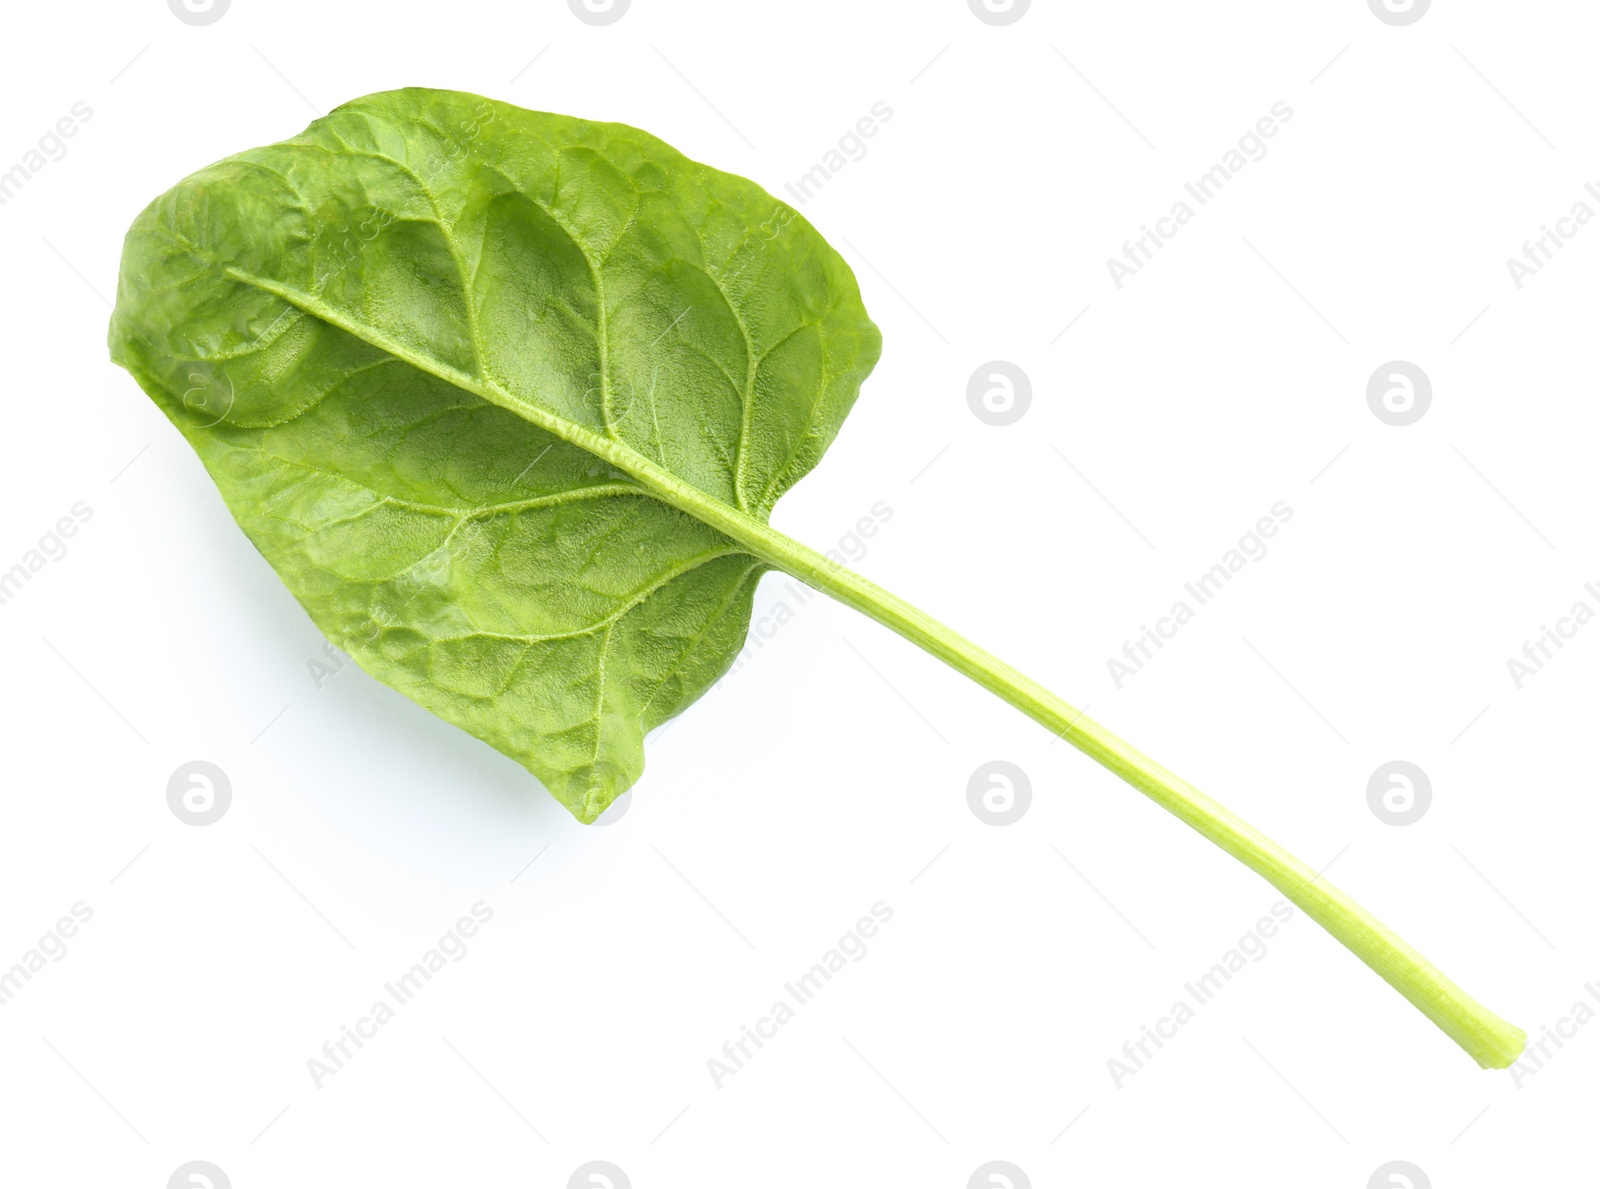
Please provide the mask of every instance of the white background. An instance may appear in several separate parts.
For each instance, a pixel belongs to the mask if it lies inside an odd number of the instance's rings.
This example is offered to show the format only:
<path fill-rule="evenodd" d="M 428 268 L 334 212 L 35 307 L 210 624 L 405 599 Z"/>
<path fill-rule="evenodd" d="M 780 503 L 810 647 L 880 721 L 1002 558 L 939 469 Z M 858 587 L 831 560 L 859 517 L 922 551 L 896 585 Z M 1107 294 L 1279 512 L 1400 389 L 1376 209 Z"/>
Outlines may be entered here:
<path fill-rule="evenodd" d="M 879 500 L 894 510 L 858 567 L 1039 678 L 1247 817 L 1371 908 L 1481 1000 L 1538 1035 L 1600 981 L 1594 917 L 1596 625 L 1517 689 L 1505 662 L 1600 580 L 1593 522 L 1597 225 L 1589 225 L 1519 291 L 1504 262 L 1600 181 L 1592 134 L 1598 13 L 1581 3 L 1440 3 L 1411 27 L 1385 25 L 1363 4 L 1035 4 L 1015 25 L 986 26 L 959 0 L 790 4 L 641 0 L 615 25 L 588 27 L 559 0 L 459 4 L 239 0 L 212 26 L 185 25 L 160 0 L 9 6 L 0 112 L 0 170 L 82 100 L 94 116 L 0 211 L 6 367 L 0 570 L 82 500 L 94 516 L 0 613 L 6 752 L 0 855 L 0 966 L 15 962 L 79 900 L 94 917 L 0 1012 L 0 1183 L 160 1188 L 185 1161 L 214 1161 L 235 1186 L 560 1185 L 586 1160 L 612 1160 L 636 1186 L 962 1185 L 985 1160 L 1010 1160 L 1036 1185 L 1362 1186 L 1385 1161 L 1413 1161 L 1436 1187 L 1591 1182 L 1600 1026 L 1585 1026 L 1532 1078 L 1485 1071 L 1303 916 L 1120 1089 L 1106 1067 L 1279 898 L 1269 886 L 1020 715 L 864 619 L 818 597 L 658 739 L 628 812 L 608 828 L 582 828 L 519 767 L 348 666 L 316 686 L 322 638 L 233 523 L 190 449 L 103 348 L 122 232 L 148 199 L 213 159 L 288 136 L 342 100 L 403 84 L 462 88 L 527 106 L 642 125 L 697 158 L 784 192 L 880 100 L 894 116 L 803 210 L 856 269 L 885 353 L 828 460 L 777 509 L 777 526 L 827 549 Z M 1257 560 L 1120 691 L 1105 664 L 1279 500 L 1295 513 Z M 319 1090 L 305 1065 L 478 900 L 495 912 L 472 946 Z M 719 1090 L 705 1064 L 880 899 L 895 917 L 844 972 Z M 1280 100 L 1294 119 L 1143 271 L 1117 289 L 1105 264 Z M 1434 802 L 1414 826 L 1381 823 L 1365 799 L 1373 769 L 1401 757 L 1429 773 Z M 1434 403 L 1417 424 L 1395 429 L 1367 408 L 1367 377 L 1395 358 L 1427 371 Z M 234 789 L 227 815 L 198 829 L 168 811 L 167 778 L 194 758 L 220 764 Z M 967 808 L 968 776 L 994 758 L 1026 770 L 1034 800 L 1018 823 L 995 829 Z M 966 406 L 968 376 L 996 358 L 1028 373 L 1033 404 L 1014 426 L 986 426 Z M 769 577 L 756 615 L 790 597 Z"/>

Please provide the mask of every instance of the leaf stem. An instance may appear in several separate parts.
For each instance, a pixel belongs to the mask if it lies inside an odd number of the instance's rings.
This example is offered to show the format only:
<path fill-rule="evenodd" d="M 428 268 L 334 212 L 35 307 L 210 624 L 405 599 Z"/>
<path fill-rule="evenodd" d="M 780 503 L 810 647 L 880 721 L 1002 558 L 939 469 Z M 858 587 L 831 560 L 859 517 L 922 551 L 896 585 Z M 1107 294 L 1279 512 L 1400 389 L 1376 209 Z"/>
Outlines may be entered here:
<path fill-rule="evenodd" d="M 1412 947 L 1352 899 L 1242 819 L 1022 673 L 890 592 L 761 522 L 695 492 L 693 514 L 709 520 L 767 562 L 879 622 L 957 670 L 1063 738 L 1267 880 L 1410 1001 L 1484 1068 L 1507 1068 L 1523 1051 L 1525 1032 L 1479 1004 Z"/>

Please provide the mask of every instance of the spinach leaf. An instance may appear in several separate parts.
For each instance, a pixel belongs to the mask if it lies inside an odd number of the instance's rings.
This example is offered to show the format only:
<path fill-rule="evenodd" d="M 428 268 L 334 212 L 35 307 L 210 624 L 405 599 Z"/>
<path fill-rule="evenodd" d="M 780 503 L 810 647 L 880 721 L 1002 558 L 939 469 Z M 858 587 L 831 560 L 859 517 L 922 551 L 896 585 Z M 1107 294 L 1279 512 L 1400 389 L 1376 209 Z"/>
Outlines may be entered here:
<path fill-rule="evenodd" d="M 127 235 L 110 349 L 192 444 L 242 527 L 325 634 L 370 673 L 526 765 L 581 821 L 591 821 L 642 772 L 644 734 L 693 702 L 728 668 L 745 639 L 754 585 L 766 569 L 781 569 L 885 624 L 1066 739 L 1282 890 L 1486 1067 L 1509 1066 L 1525 1040 L 1352 900 L 1235 815 L 1024 675 L 899 598 L 769 527 L 770 509 L 831 444 L 881 349 L 850 269 L 804 219 L 748 181 L 699 165 L 635 128 L 531 112 L 461 93 L 411 89 L 357 99 L 283 143 L 242 153 L 194 174 L 144 210 Z"/>
<path fill-rule="evenodd" d="M 645 462 L 686 490 L 760 520 L 829 446 L 880 349 L 850 269 L 805 221 L 750 182 L 694 163 L 653 137 L 630 128 L 526 111 L 463 94 L 408 89 L 348 103 L 291 141 L 238 155 L 199 172 L 148 207 L 128 233 L 111 348 L 197 449 L 240 524 L 328 637 L 372 674 L 526 765 L 580 820 L 591 821 L 642 772 L 644 734 L 697 699 L 730 665 L 745 639 L 753 589 L 767 562 L 674 503 L 638 467 Z"/>

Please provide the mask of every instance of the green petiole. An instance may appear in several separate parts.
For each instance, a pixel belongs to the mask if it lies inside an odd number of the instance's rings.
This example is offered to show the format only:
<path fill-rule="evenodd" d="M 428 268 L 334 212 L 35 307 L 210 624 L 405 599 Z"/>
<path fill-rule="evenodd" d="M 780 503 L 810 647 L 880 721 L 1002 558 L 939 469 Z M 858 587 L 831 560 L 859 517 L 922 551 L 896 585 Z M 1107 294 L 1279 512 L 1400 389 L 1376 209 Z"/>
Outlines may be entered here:
<path fill-rule="evenodd" d="M 617 462 L 665 499 L 717 527 L 761 559 L 882 624 L 971 679 L 1079 749 L 1272 884 L 1405 997 L 1484 1068 L 1508 1068 L 1522 1052 L 1527 1034 L 1471 997 L 1426 958 L 1354 900 L 1244 820 L 1030 678 L 904 600 L 754 518 L 714 501 L 636 457 Z"/>

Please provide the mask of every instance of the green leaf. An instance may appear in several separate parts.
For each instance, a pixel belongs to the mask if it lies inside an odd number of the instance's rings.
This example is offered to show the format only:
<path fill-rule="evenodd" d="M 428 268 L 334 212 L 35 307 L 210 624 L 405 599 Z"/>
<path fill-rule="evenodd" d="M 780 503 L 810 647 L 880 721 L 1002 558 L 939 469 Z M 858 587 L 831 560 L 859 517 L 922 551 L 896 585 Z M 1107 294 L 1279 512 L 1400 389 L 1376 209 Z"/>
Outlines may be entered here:
<path fill-rule="evenodd" d="M 701 494 L 761 520 L 832 442 L 881 346 L 850 269 L 803 218 L 749 181 L 700 165 L 637 129 L 530 111 L 460 93 L 412 89 L 371 96 L 343 106 L 290 141 L 240 154 L 194 174 L 143 211 L 127 236 L 110 348 L 194 446 L 242 527 L 325 634 L 371 674 L 526 765 L 580 820 L 591 821 L 642 773 L 644 734 L 694 701 L 726 670 L 744 643 L 754 585 L 767 566 L 731 538 L 668 503 L 615 462 L 645 459 Z M 608 458 L 583 448 L 592 438 L 613 447 Z"/>
<path fill-rule="evenodd" d="M 822 457 L 878 357 L 880 342 L 848 267 L 802 218 L 748 181 L 696 164 L 639 130 L 531 112 L 463 94 L 408 89 L 354 101 L 282 144 L 245 153 L 198 172 L 143 211 L 128 234 L 110 337 L 112 351 L 192 443 L 244 529 L 326 634 L 374 675 L 523 763 L 582 821 L 591 821 L 642 772 L 644 733 L 694 701 L 727 669 L 745 639 L 754 584 L 777 567 L 882 623 L 1061 736 L 1280 889 L 1486 1067 L 1506 1068 L 1523 1048 L 1524 1033 L 1484 1007 L 1353 900 L 1243 820 L 1023 674 L 903 600 L 769 526 L 772 504 Z"/>

